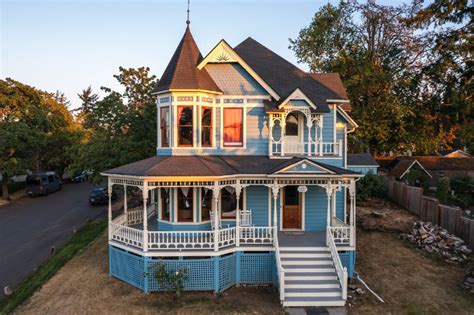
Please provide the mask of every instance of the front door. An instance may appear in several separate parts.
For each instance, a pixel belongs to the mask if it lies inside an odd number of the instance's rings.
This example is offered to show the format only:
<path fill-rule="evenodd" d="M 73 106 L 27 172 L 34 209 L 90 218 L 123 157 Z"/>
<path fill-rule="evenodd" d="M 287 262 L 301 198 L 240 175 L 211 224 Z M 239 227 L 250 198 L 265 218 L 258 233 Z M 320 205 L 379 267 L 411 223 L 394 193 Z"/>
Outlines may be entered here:
<path fill-rule="evenodd" d="M 299 193 L 296 186 L 284 186 L 283 203 L 283 219 L 282 221 L 283 225 L 283 229 L 301 229 L 301 215 L 302 217 L 301 210 L 301 193 Z"/>

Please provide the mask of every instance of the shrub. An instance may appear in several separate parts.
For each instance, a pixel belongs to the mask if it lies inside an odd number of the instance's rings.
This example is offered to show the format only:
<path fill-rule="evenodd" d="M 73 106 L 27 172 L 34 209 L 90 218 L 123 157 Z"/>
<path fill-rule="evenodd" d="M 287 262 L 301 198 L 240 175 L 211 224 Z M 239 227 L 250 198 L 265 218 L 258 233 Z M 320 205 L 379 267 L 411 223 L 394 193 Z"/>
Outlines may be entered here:
<path fill-rule="evenodd" d="M 157 264 L 156 275 L 157 282 L 159 283 L 161 289 L 165 292 L 174 292 L 178 298 L 181 296 L 182 291 L 184 291 L 184 283 L 187 278 L 188 269 L 184 268 L 177 267 L 176 270 L 167 270 L 166 265 L 162 263 Z"/>
<path fill-rule="evenodd" d="M 370 197 L 384 197 L 385 193 L 385 188 L 383 178 L 379 176 L 373 174 L 370 172 L 357 182 L 357 200 L 361 201 L 366 200 Z"/>
<path fill-rule="evenodd" d="M 450 181 L 448 177 L 443 176 L 438 179 L 437 192 L 437 197 L 441 202 L 446 203 L 449 201 L 450 193 L 449 195 L 450 189 Z"/>
<path fill-rule="evenodd" d="M 403 178 L 409 186 L 422 187 L 425 192 L 429 190 L 430 178 L 424 171 L 419 168 L 412 168 Z"/>
<path fill-rule="evenodd" d="M 454 195 L 450 196 L 451 202 L 460 207 L 464 209 L 470 207 L 468 206 L 474 205 L 474 178 L 469 176 L 463 176 L 461 177 L 453 178 L 450 182 L 451 189 L 454 191 Z"/>

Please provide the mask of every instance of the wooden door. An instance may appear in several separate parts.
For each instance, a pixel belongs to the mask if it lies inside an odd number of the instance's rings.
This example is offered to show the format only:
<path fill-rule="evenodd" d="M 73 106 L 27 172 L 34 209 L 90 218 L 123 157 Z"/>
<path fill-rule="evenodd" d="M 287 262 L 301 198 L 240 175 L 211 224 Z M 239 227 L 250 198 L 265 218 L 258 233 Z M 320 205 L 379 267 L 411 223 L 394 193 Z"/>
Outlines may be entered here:
<path fill-rule="evenodd" d="M 283 201 L 283 229 L 301 229 L 301 220 L 302 222 L 301 213 L 301 193 L 299 193 L 296 186 L 287 186 L 284 188 Z"/>

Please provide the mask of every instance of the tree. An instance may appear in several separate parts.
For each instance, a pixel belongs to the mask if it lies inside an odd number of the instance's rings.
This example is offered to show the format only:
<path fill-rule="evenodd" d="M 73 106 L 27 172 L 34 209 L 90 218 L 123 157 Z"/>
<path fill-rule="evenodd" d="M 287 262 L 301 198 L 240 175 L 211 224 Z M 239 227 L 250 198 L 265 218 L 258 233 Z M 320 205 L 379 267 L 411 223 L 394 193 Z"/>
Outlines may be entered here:
<path fill-rule="evenodd" d="M 137 69 L 131 68 L 127 69 L 120 67 L 118 74 L 114 76 L 124 88 L 124 94 L 102 87 L 106 95 L 103 99 L 89 102 L 87 108 L 88 112 L 83 123 L 87 133 L 88 142 L 78 147 L 74 165 L 74 169 L 87 169 L 94 172 L 93 178 L 97 182 L 102 180 L 101 171 L 149 157 L 155 155 L 156 141 L 156 105 L 151 93 L 157 82 L 156 76 L 149 74 L 149 68 L 142 67 Z"/>
<path fill-rule="evenodd" d="M 3 198 L 8 199 L 8 178 L 15 175 L 25 175 L 28 171 L 55 170 L 61 173 L 68 164 L 67 151 L 68 147 L 72 145 L 75 139 L 70 135 L 79 127 L 74 125 L 72 116 L 66 108 L 67 100 L 60 92 L 54 94 L 45 92 L 9 78 L 0 81 L 0 172 L 2 176 L 2 188 Z"/>
<path fill-rule="evenodd" d="M 417 0 L 413 4 L 395 7 L 379 5 L 372 1 L 362 4 L 353 1 L 340 2 L 338 6 L 327 4 L 316 13 L 310 25 L 302 29 L 296 39 L 290 41 L 290 46 L 294 51 L 299 61 L 308 64 L 312 71 L 337 72 L 341 75 L 353 107 L 353 116 L 360 126 L 350 137 L 352 151 L 369 151 L 381 154 L 391 152 L 405 153 L 409 150 L 418 154 L 434 153 L 459 141 L 461 134 L 470 133 L 472 110 L 472 92 L 461 87 L 472 87 L 471 76 L 461 69 L 469 69 L 468 64 L 456 57 L 473 51 L 467 43 L 473 41 L 459 35 L 446 37 L 441 32 L 421 27 L 434 20 L 458 23 L 473 9 L 467 7 L 466 1 L 437 0 L 425 10 Z M 445 8 L 437 3 L 446 3 L 450 13 L 441 10 L 439 14 L 433 8 Z M 470 28 L 460 34 L 473 34 Z"/>

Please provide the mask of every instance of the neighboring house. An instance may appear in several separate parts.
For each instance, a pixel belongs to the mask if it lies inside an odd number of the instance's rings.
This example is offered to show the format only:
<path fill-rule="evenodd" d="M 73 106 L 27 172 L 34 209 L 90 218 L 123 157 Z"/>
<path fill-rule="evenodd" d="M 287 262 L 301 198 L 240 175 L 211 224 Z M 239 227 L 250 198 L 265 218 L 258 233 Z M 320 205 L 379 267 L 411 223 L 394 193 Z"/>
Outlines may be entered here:
<path fill-rule="evenodd" d="M 347 169 L 364 174 L 373 173 L 371 174 L 377 175 L 379 165 L 378 164 L 370 153 L 347 153 Z"/>
<path fill-rule="evenodd" d="M 113 219 L 109 203 L 109 246 L 111 275 L 129 283 L 147 292 L 161 290 L 154 274 L 157 264 L 165 264 L 169 270 L 188 270 L 185 290 L 208 290 L 219 292 L 237 284 L 273 284 L 279 288 L 281 302 L 285 306 L 327 306 L 344 305 L 347 297 L 347 278 L 353 275 L 355 263 L 355 181 L 364 175 L 347 169 L 347 134 L 358 126 L 348 115 L 351 107 L 338 74 L 307 74 L 253 39 L 248 38 L 234 48 L 222 39 L 203 59 L 188 26 L 159 83 L 154 91 L 157 98 L 158 118 L 157 156 L 106 171 L 109 191 L 115 186 L 123 187 L 126 192 L 138 187 L 143 193 L 143 207 L 130 209 L 125 201 L 124 212 Z"/>
<path fill-rule="evenodd" d="M 413 157 L 382 157 L 375 159 L 380 166 L 380 173 L 384 173 L 396 177 L 402 174 L 403 172 L 408 166 L 413 165 L 412 161 L 417 161 L 419 166 L 430 175 L 430 187 L 437 187 L 439 177 L 444 176 L 452 179 L 453 178 L 464 176 L 470 176 L 474 177 L 474 158 L 470 157 L 457 157 L 435 156 L 415 156 Z"/>
<path fill-rule="evenodd" d="M 426 183 L 428 180 L 428 178 L 432 178 L 431 174 L 416 160 L 407 159 L 403 159 L 398 162 L 388 174 L 388 176 L 392 177 L 398 180 L 405 181 L 412 170 L 413 171 L 417 170 L 420 172 L 417 174 L 422 174 L 422 177 L 426 179 Z M 422 184 L 420 181 L 416 184 Z"/>
<path fill-rule="evenodd" d="M 443 155 L 446 157 L 457 158 L 471 158 L 472 156 L 472 155 L 464 151 L 459 149 Z"/>

